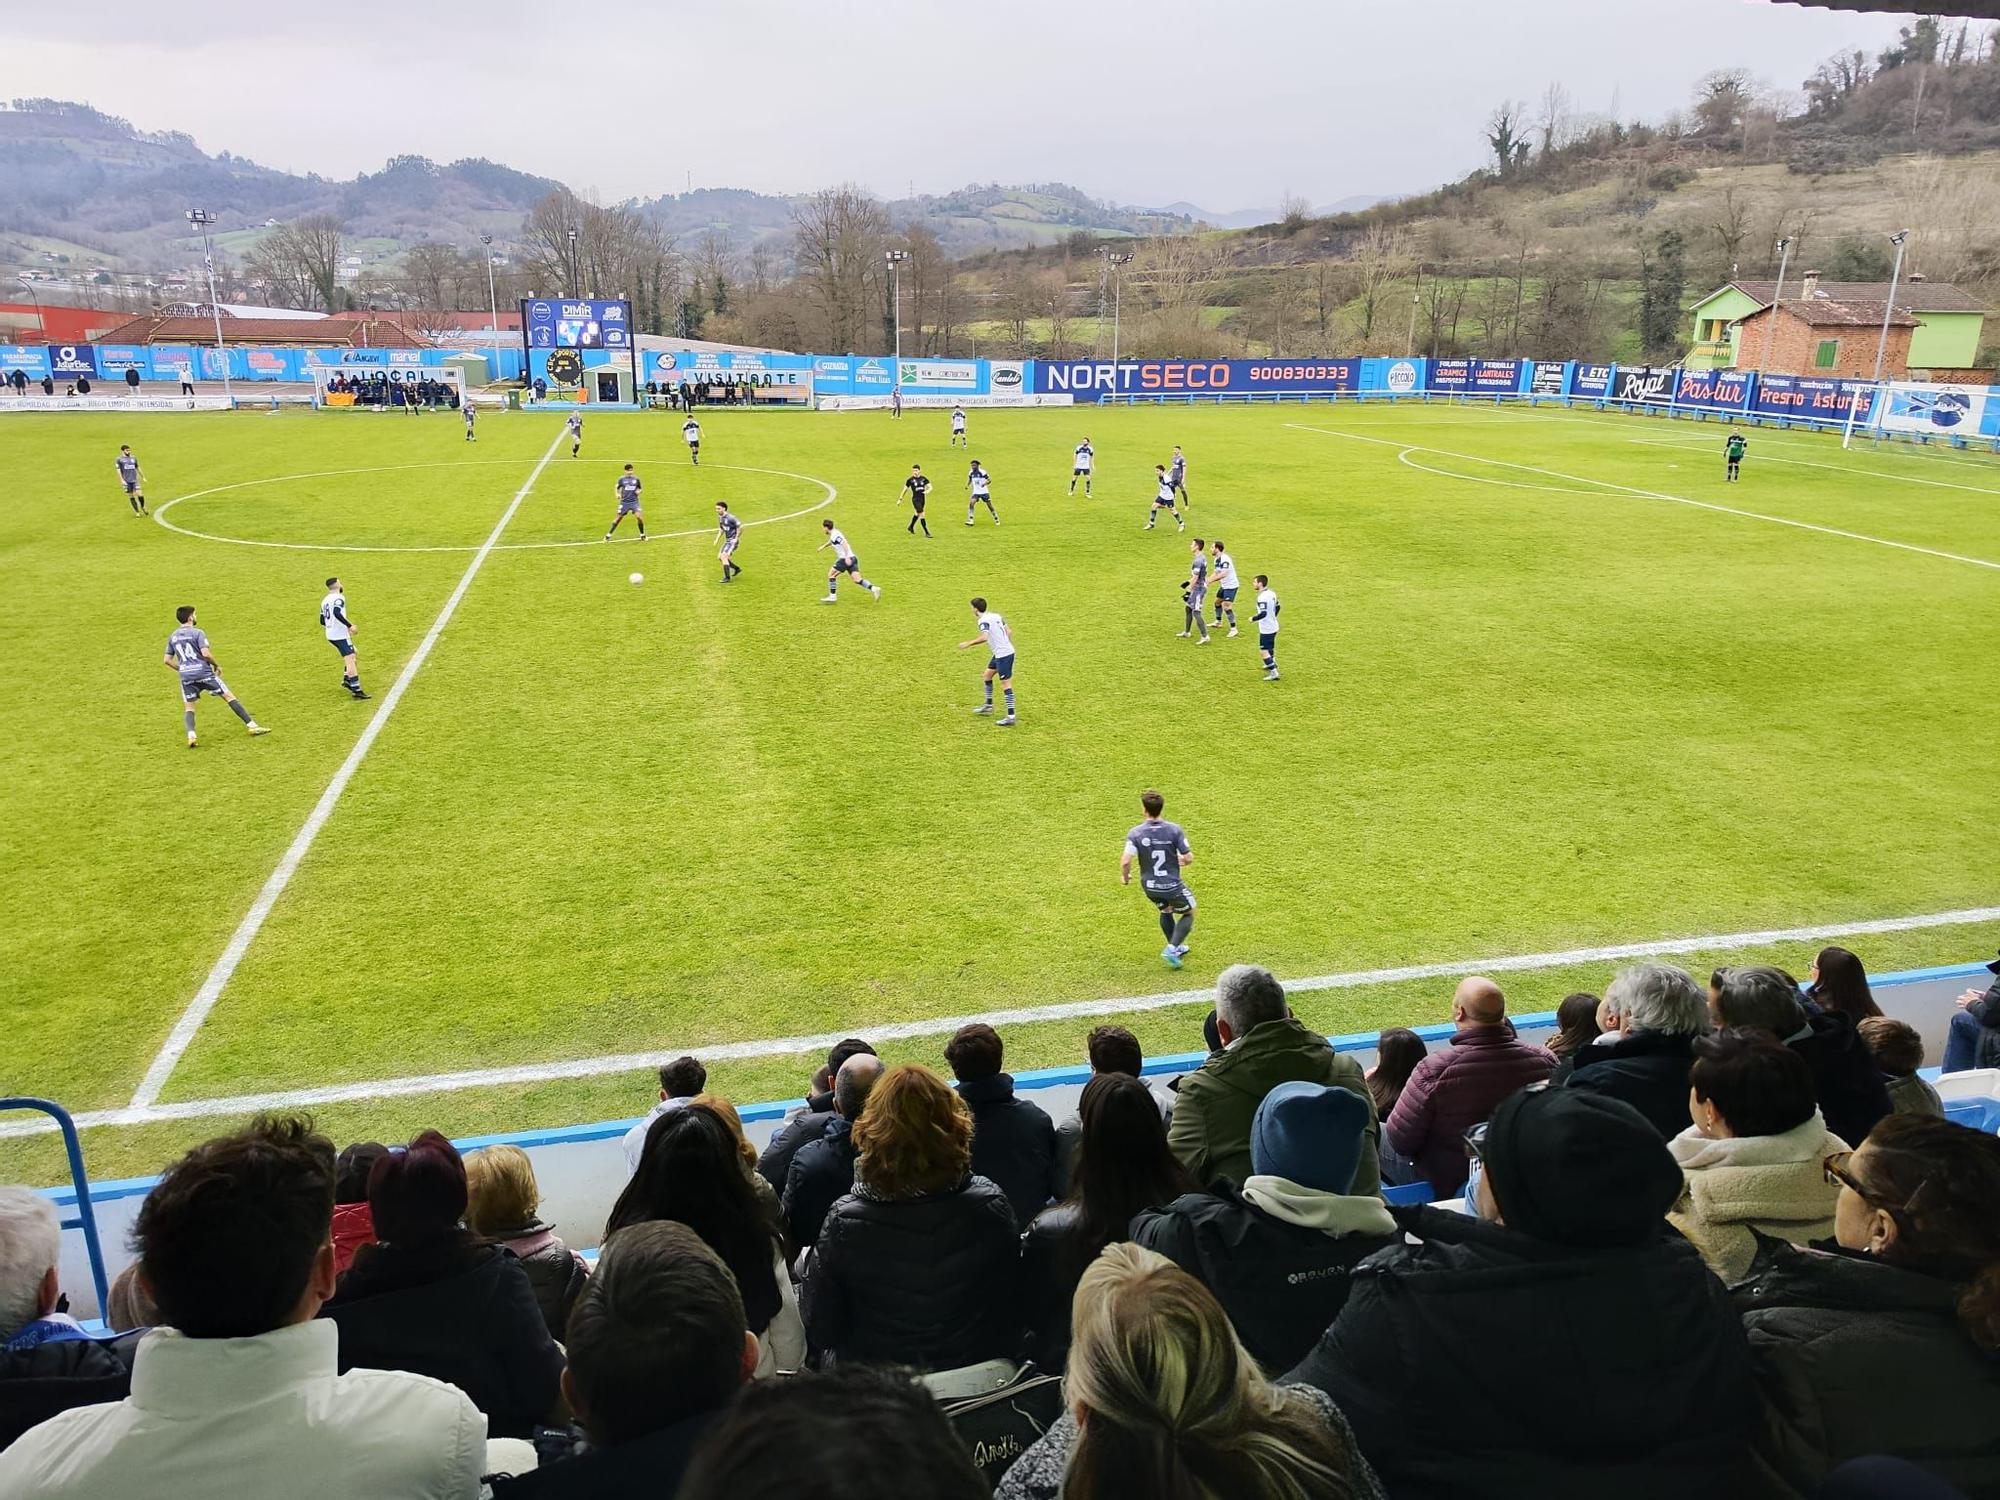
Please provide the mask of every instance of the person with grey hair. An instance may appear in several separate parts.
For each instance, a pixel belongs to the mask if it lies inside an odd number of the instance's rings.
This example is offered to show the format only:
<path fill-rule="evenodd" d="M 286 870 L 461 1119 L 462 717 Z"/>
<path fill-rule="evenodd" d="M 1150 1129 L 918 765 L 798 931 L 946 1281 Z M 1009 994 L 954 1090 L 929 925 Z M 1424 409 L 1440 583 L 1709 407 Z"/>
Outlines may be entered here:
<path fill-rule="evenodd" d="M 1718 1027 L 1765 1030 L 1804 1059 L 1813 1073 L 1816 1095 L 1827 1129 L 1847 1142 L 1864 1141 L 1876 1123 L 1893 1111 L 1886 1084 L 1852 1018 L 1841 1012 L 1809 1006 L 1797 981 L 1789 973 L 1772 966 L 1752 965 L 1719 968 L 1713 976 L 1709 1000 L 1712 1018 Z"/>
<path fill-rule="evenodd" d="M 1616 1018 L 1616 1029 L 1597 1044 L 1579 1050 L 1565 1086 L 1624 1100 L 1671 1140 L 1683 1130 L 1688 1117 L 1688 1094 L 1693 1042 L 1711 1030 L 1707 1001 L 1694 977 L 1676 965 L 1648 961 L 1620 969 L 1606 989 L 1603 1004 Z"/>
<path fill-rule="evenodd" d="M 783 1215 L 790 1244 L 801 1254 L 814 1245 L 827 1212 L 838 1199 L 852 1191 L 857 1150 L 852 1139 L 852 1124 L 859 1118 L 875 1083 L 885 1070 L 880 1058 L 871 1053 L 857 1053 L 844 1060 L 835 1075 L 833 1091 L 836 1116 L 820 1139 L 809 1141 L 796 1152 L 789 1166 L 782 1199 Z"/>
<path fill-rule="evenodd" d="M 59 1282 L 60 1229 L 54 1205 L 45 1197 L 24 1187 L 0 1187 L 0 1450 L 33 1426 L 73 1407 L 122 1400 L 129 1392 L 132 1364 L 140 1332 L 104 1341 L 92 1338 L 64 1311 Z"/>
<path fill-rule="evenodd" d="M 1291 1014 L 1282 985 L 1270 970 L 1251 964 L 1235 964 L 1218 975 L 1215 994 L 1217 1032 L 1222 1045 L 1196 1071 L 1181 1078 L 1169 1138 L 1170 1147 L 1196 1182 L 1205 1186 L 1220 1176 L 1240 1184 L 1252 1173 L 1251 1139 L 1253 1119 L 1266 1094 L 1283 1082 L 1303 1081 L 1343 1088 L 1362 1097 L 1368 1108 L 1364 1155 L 1349 1192 L 1357 1195 L 1379 1193 L 1379 1123 L 1362 1068 L 1352 1057 L 1339 1053 Z"/>

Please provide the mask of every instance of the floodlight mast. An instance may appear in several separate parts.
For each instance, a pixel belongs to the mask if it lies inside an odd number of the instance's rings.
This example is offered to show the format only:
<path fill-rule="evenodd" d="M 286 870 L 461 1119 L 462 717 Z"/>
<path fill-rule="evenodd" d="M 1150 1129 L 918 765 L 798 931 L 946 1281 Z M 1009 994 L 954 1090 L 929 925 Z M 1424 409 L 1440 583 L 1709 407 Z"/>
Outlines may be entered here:
<path fill-rule="evenodd" d="M 209 227 L 216 222 L 215 216 L 205 209 L 192 208 L 185 211 L 185 218 L 201 237 L 213 320 L 218 361 L 226 397 L 233 404 L 233 392 L 224 340 L 216 283 Z"/>
<path fill-rule="evenodd" d="M 902 263 L 910 258 L 910 252 L 904 249 L 890 249 L 885 252 L 885 258 L 892 275 L 893 333 L 893 354 L 898 365 L 896 383 L 900 385 L 901 329 L 900 280 L 900 268 Z"/>
<path fill-rule="evenodd" d="M 1114 307 L 1112 356 L 1111 361 L 1114 367 L 1114 383 L 1116 379 L 1115 370 L 1119 360 L 1121 315 L 1122 309 L 1122 268 L 1133 260 L 1133 254 L 1129 252 L 1114 252 L 1106 250 L 1104 254 L 1106 263 L 1112 272 Z"/>

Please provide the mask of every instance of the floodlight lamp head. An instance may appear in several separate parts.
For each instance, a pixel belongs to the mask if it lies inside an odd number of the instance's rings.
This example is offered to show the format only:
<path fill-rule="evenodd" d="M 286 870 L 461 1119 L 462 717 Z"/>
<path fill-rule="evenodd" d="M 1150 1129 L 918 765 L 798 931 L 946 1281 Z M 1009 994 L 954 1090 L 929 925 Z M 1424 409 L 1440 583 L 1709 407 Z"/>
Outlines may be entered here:
<path fill-rule="evenodd" d="M 1906 229 L 1892 233 L 1889 237 L 1891 243 L 1900 246 L 1904 244 L 1910 231 Z"/>

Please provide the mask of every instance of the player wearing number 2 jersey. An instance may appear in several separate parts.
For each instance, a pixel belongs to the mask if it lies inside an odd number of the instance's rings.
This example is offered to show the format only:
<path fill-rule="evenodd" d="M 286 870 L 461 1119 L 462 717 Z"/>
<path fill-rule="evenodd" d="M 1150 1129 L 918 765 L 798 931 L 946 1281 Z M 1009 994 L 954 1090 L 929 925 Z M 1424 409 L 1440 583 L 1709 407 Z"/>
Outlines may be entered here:
<path fill-rule="evenodd" d="M 1164 797 L 1157 790 L 1149 789 L 1141 794 L 1145 820 L 1129 831 L 1121 860 L 1121 880 L 1130 885 L 1135 864 L 1138 868 L 1142 889 L 1158 910 L 1161 929 L 1168 941 L 1160 956 L 1173 968 L 1179 968 L 1189 950 L 1187 941 L 1195 918 L 1195 896 L 1182 879 L 1182 870 L 1193 858 L 1185 831 L 1177 824 L 1163 820 Z"/>

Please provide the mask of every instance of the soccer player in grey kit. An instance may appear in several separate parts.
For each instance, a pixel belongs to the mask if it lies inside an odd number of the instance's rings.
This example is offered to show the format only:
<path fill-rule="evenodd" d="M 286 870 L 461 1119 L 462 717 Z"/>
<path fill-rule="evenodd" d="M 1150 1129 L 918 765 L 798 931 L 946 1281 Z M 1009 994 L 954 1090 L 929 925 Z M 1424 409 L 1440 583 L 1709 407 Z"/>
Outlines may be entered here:
<path fill-rule="evenodd" d="M 1121 881 L 1130 885 L 1135 863 L 1139 868 L 1141 888 L 1158 909 L 1160 928 L 1168 940 L 1160 955 L 1172 968 L 1180 968 L 1189 950 L 1187 941 L 1195 917 L 1195 896 L 1182 880 L 1182 871 L 1193 859 L 1186 833 L 1178 824 L 1163 820 L 1164 797 L 1155 789 L 1146 789 L 1140 798 L 1146 818 L 1129 832 L 1121 859 Z"/>
<path fill-rule="evenodd" d="M 114 462 L 120 480 L 135 515 L 144 516 L 148 514 L 146 499 L 143 493 L 143 480 L 139 464 L 128 445 L 122 445 Z"/>
<path fill-rule="evenodd" d="M 1209 633 L 1203 617 L 1208 584 L 1209 567 L 1204 540 L 1197 536 L 1192 543 L 1192 556 L 1189 576 L 1183 586 L 1185 626 L 1177 638 L 1187 638 L 1195 631 L 1199 631 L 1198 645 L 1209 643 Z"/>
<path fill-rule="evenodd" d="M 183 605 L 176 610 L 178 626 L 169 636 L 163 663 L 177 671 L 183 704 L 188 748 L 196 748 L 195 705 L 203 693 L 212 693 L 222 698 L 245 725 L 249 734 L 255 736 L 270 732 L 255 720 L 219 677 L 219 669 L 210 651 L 206 634 L 197 626 L 195 606 Z"/>

